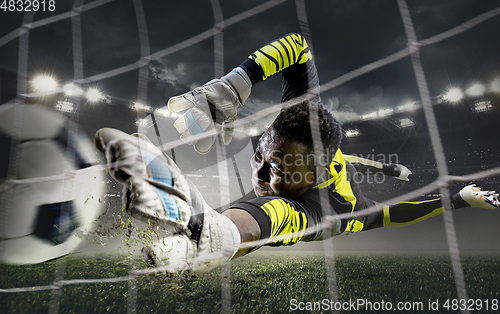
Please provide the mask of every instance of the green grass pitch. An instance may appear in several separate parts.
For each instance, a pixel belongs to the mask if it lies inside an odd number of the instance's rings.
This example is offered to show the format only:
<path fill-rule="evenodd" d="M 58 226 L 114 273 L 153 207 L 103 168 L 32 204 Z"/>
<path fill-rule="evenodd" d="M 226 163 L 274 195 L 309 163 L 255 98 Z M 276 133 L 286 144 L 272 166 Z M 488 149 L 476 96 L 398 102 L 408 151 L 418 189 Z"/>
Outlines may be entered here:
<path fill-rule="evenodd" d="M 420 256 L 340 255 L 335 258 L 339 298 L 346 307 L 349 301 L 360 299 L 375 303 L 390 302 L 394 308 L 397 302 L 422 303 L 422 310 L 405 311 L 411 313 L 454 313 L 451 307 L 444 309 L 445 301 L 457 298 L 451 262 L 448 256 Z M 324 257 L 307 255 L 301 256 L 249 256 L 232 262 L 231 275 L 232 313 L 266 313 L 299 312 L 310 309 L 317 313 L 330 300 L 326 274 Z M 161 281 L 150 275 L 139 277 L 137 281 L 137 313 L 221 313 L 221 271 L 217 269 L 202 278 Z M 145 265 L 138 259 L 127 257 L 113 257 L 101 256 L 84 258 L 71 255 L 58 260 L 34 265 L 20 266 L 0 265 L 1 276 L 0 289 L 48 285 L 53 283 L 58 262 L 64 269 L 64 279 L 90 279 L 126 276 L 131 269 L 142 269 Z M 127 313 L 127 282 L 113 283 L 83 284 L 63 286 L 58 313 Z M 500 256 L 463 256 L 462 263 L 469 298 L 479 303 L 467 305 L 477 313 L 495 312 L 492 308 L 494 301 L 500 299 Z M 0 313 L 48 313 L 52 291 L 37 291 L 17 293 L 0 293 Z M 366 307 L 353 310 L 352 306 L 342 313 L 369 313 Z M 439 310 L 429 309 L 430 303 L 439 300 Z"/>

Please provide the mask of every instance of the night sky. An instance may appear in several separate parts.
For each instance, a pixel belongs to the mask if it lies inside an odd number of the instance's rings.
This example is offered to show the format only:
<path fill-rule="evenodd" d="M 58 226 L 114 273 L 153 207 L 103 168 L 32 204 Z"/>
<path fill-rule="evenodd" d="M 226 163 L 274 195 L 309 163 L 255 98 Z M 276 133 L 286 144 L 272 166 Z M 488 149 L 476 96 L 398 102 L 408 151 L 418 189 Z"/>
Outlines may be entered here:
<path fill-rule="evenodd" d="M 408 44 L 397 1 L 317 0 L 305 1 L 312 48 L 322 85 L 358 68 L 404 49 Z M 500 14 L 456 36 L 422 48 L 420 53 L 431 97 L 443 96 L 452 86 L 466 89 L 472 84 L 478 82 L 487 86 L 500 75 Z M 138 24 L 132 0 L 116 0 L 81 13 L 83 68 L 84 78 L 90 78 L 136 62 L 141 58 L 141 49 Z M 322 93 L 323 102 L 343 121 L 355 120 L 360 116 L 381 109 L 394 108 L 407 102 L 419 100 L 419 93 L 410 58 L 407 57 Z M 147 104 L 154 108 L 163 108 L 170 97 L 181 94 L 214 78 L 214 41 L 212 36 L 204 40 L 172 54 L 150 61 L 147 87 Z M 210 1 L 191 0 L 175 1 L 154 1 L 143 0 L 149 43 L 149 53 L 153 55 L 211 29 L 214 24 L 214 15 Z M 224 28 L 224 73 L 228 72 L 242 62 L 254 51 L 270 41 L 290 32 L 301 32 L 295 1 L 284 1 L 267 10 Z M 62 86 L 75 78 L 73 57 L 74 47 L 71 17 L 33 29 L 29 36 L 28 56 L 28 80 L 39 74 L 51 74 Z M 497 0 L 410 1 L 408 5 L 418 40 L 423 40 L 453 28 L 483 13 L 499 8 L 500 4 Z M 405 235 L 417 235 L 421 240 L 415 250 L 447 251 L 446 239 L 442 229 L 442 221 L 436 220 L 423 226 L 412 226 L 394 231 L 383 230 L 334 240 L 341 250 L 386 250 L 388 246 L 375 247 L 377 243 Z M 4 73 L 17 73 L 19 68 L 19 39 L 11 33 L 18 30 L 27 16 L 21 12 L 8 12 L 0 10 L 0 70 Z M 86 83 L 82 87 L 97 87 L 103 93 L 123 102 L 138 100 L 139 71 L 135 69 L 106 79 Z M 273 77 L 253 87 L 251 96 L 243 108 L 238 109 L 240 118 L 280 102 L 280 77 Z M 112 113 L 121 111 L 119 105 L 103 111 L 111 116 L 83 115 L 81 122 L 90 134 L 102 126 L 114 126 L 128 131 L 133 126 L 133 117 L 119 118 Z M 224 19 L 230 19 L 267 1 L 220 0 Z M 56 11 L 37 12 L 32 19 L 36 22 L 71 11 L 73 1 L 56 0 Z M 252 126 L 261 131 L 272 119 L 272 115 Z M 459 223 L 456 228 L 467 228 L 466 224 Z M 497 243 L 492 249 L 500 252 L 500 247 Z M 474 246 L 466 244 L 466 249 L 474 250 Z M 100 1 L 84 1 L 85 5 Z M 393 247 L 405 246 L 403 241 Z M 8 84 L 4 79 L 2 90 Z"/>
<path fill-rule="evenodd" d="M 405 48 L 407 41 L 397 2 L 392 1 L 322 1 L 306 2 L 306 7 L 315 59 L 322 84 Z M 486 85 L 497 76 L 500 70 L 500 61 L 498 33 L 500 18 L 497 16 L 457 36 L 423 48 L 421 55 L 431 96 L 443 95 L 450 87 L 466 88 L 474 82 L 481 82 Z M 132 1 L 112 1 L 94 9 L 83 12 L 81 18 L 84 74 L 86 78 L 136 62 L 140 57 L 139 33 Z M 418 100 L 419 96 L 410 60 L 408 57 L 328 91 L 322 95 L 324 102 L 345 113 L 365 114 L 380 108 L 393 108 L 408 100 Z M 164 106 L 168 98 L 207 82 L 214 77 L 213 38 L 208 38 L 181 51 L 151 62 L 148 89 L 148 104 L 154 107 Z M 210 1 L 143 1 L 151 55 L 210 29 L 215 24 Z M 266 11 L 231 25 L 224 30 L 224 67 L 225 73 L 239 65 L 252 52 L 268 42 L 289 32 L 301 32 L 294 1 L 285 1 Z M 71 20 L 67 19 L 34 29 L 30 34 L 29 65 L 29 78 L 38 73 L 51 73 L 62 85 L 73 80 Z M 498 1 L 407 1 L 419 41 L 423 40 L 459 25 L 485 12 L 498 8 Z M 131 71 L 113 78 L 91 83 L 99 86 L 105 94 L 133 101 L 137 98 L 137 71 Z M 280 78 L 271 79 L 254 87 L 251 98 L 242 113 L 252 112 L 262 106 L 279 102 Z M 18 41 L 14 39 L 0 47 L 0 68 L 17 72 Z M 266 1 L 220 1 L 223 17 L 229 19 Z M 0 38 L 19 28 L 23 18 L 22 13 L 0 11 L 1 21 Z M 34 22 L 71 10 L 72 1 L 56 1 L 56 12 L 35 13 Z"/>

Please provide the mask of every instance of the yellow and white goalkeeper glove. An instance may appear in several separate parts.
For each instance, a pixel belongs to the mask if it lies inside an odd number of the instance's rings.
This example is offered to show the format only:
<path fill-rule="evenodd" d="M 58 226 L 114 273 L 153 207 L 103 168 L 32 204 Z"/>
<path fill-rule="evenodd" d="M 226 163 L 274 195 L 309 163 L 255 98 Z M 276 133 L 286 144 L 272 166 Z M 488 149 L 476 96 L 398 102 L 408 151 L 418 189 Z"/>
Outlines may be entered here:
<path fill-rule="evenodd" d="M 238 67 L 220 79 L 215 79 L 187 93 L 169 98 L 168 105 L 169 110 L 175 113 L 183 113 L 183 115 L 174 122 L 174 126 L 181 135 L 181 139 L 194 147 L 195 151 L 201 154 L 205 154 L 209 152 L 216 137 L 216 125 L 221 125 L 225 146 L 231 142 L 234 129 L 232 124 L 236 119 L 237 111 L 237 107 L 243 104 L 250 95 L 252 84 L 246 72 L 242 68 Z"/>

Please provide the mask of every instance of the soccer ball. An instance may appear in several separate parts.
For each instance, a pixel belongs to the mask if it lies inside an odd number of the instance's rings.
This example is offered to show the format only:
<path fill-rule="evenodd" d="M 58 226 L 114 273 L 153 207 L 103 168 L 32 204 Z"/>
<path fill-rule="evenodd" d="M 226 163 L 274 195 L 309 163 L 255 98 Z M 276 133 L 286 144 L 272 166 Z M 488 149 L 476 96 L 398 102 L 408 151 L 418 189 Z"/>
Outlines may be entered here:
<path fill-rule="evenodd" d="M 65 255 L 73 251 L 82 241 L 97 216 L 102 212 L 104 187 L 102 170 L 92 166 L 98 164 L 100 160 L 93 143 L 78 130 L 78 126 L 66 118 L 60 113 L 40 105 L 19 103 L 12 105 L 0 105 L 0 262 L 16 264 L 38 263 Z"/>

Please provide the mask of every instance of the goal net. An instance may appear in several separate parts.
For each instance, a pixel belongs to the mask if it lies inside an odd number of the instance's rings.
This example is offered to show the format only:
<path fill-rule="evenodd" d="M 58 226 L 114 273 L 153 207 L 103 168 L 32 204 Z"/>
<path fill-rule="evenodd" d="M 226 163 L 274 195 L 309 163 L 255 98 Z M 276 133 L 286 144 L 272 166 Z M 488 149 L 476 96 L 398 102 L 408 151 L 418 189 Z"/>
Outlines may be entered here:
<path fill-rule="evenodd" d="M 112 127 L 131 133 L 142 132 L 171 157 L 194 183 L 211 206 L 221 210 L 252 192 L 249 158 L 253 153 L 252 142 L 262 134 L 284 105 L 279 101 L 280 81 L 275 78 L 255 86 L 247 103 L 239 108 L 233 142 L 227 147 L 216 142 L 209 154 L 201 156 L 179 139 L 173 123 L 177 117 L 165 107 L 168 98 L 184 93 L 216 77 L 220 77 L 239 64 L 253 51 L 270 41 L 292 31 L 303 35 L 312 49 L 320 77 L 322 102 L 343 122 L 344 139 L 341 147 L 344 152 L 369 159 L 403 163 L 415 173 L 408 183 L 394 182 L 359 182 L 365 195 L 384 203 L 405 201 L 436 193 L 442 196 L 445 212 L 441 224 L 445 234 L 444 240 L 451 260 L 458 299 L 468 299 L 460 256 L 459 243 L 450 201 L 450 191 L 456 192 L 457 186 L 473 181 L 483 183 L 488 190 L 500 184 L 499 150 L 488 134 L 480 135 L 482 126 L 491 131 L 498 120 L 500 84 L 493 70 L 485 80 L 493 78 L 493 85 L 483 88 L 477 83 L 461 99 L 458 90 L 447 90 L 455 70 L 430 71 L 453 54 L 453 50 L 466 44 L 477 48 L 484 60 L 491 58 L 491 68 L 500 64 L 492 52 L 480 50 L 490 41 L 489 34 L 498 35 L 500 8 L 491 2 L 477 6 L 475 11 L 426 26 L 426 16 L 441 16 L 446 6 L 429 7 L 400 0 L 384 4 L 337 3 L 276 0 L 252 2 L 216 0 L 164 2 L 143 0 L 115 1 L 110 0 L 34 1 L 3 1 L 0 16 L 8 22 L 0 35 L 1 67 L 1 112 L 24 103 L 38 103 L 77 123 L 74 132 L 84 132 L 90 137 L 101 127 Z M 54 313 L 58 311 L 61 287 L 68 285 L 128 281 L 128 311 L 133 314 L 137 307 L 136 278 L 162 269 L 134 270 L 124 277 L 65 280 L 63 264 L 56 268 L 53 285 L 0 289 L 0 294 L 47 290 L 53 291 L 49 310 Z M 352 236 L 345 240 L 329 239 L 322 242 L 330 299 L 339 300 L 334 254 L 348 248 L 337 243 L 345 241 L 362 251 Z M 114 229 L 120 208 L 120 185 L 108 182 L 106 194 L 101 196 L 106 205 L 97 227 L 101 231 Z M 222 311 L 231 313 L 231 274 L 228 262 L 222 266 Z M 469 69 L 467 74 L 476 81 L 489 65 L 467 59 L 471 50 L 464 49 L 462 54 L 470 68 L 477 66 L 482 72 Z M 353 217 L 351 213 L 326 218 L 322 226 L 327 229 L 336 219 Z M 5 162 L 11 167 L 18 167 L 16 152 L 9 152 Z M 32 80 L 41 76 L 52 86 L 35 88 Z M 0 216 L 0 228 L 7 226 L 10 218 L 3 207 Z M 91 233 L 87 237 L 105 243 L 109 234 Z M 7 175 L 15 170 L 5 169 L 7 180 L 0 187 L 5 192 L 13 184 Z M 7 206 L 14 200 L 9 193 L 3 193 L 0 205 Z M 5 254 L 6 235 L 2 235 L 0 254 Z M 104 171 L 102 163 L 90 169 Z M 377 241 L 363 237 L 368 246 Z M 240 246 L 265 244 L 265 240 Z M 74 147 L 67 155 L 74 159 Z"/>

